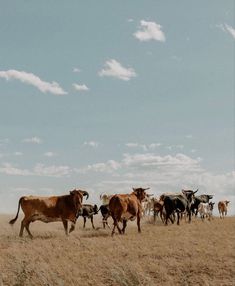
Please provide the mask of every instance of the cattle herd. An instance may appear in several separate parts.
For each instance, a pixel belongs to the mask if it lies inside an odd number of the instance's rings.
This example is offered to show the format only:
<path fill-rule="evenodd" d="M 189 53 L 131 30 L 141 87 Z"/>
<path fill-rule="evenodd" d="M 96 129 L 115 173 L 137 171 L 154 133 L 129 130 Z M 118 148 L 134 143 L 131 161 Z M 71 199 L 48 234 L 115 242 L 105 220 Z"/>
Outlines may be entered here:
<path fill-rule="evenodd" d="M 19 236 L 22 236 L 25 228 L 30 237 L 33 237 L 29 229 L 30 223 L 39 220 L 47 223 L 50 222 L 62 221 L 66 235 L 74 230 L 77 219 L 82 215 L 84 222 L 83 227 L 85 228 L 87 217 L 91 220 L 92 227 L 95 229 L 93 220 L 93 216 L 100 212 L 102 217 L 103 228 L 107 227 L 111 228 L 108 222 L 109 217 L 113 219 L 112 237 L 115 233 L 116 228 L 120 234 L 124 234 L 128 220 L 137 220 L 138 232 L 141 232 L 140 221 L 143 216 L 153 214 L 154 223 L 158 216 L 166 226 L 170 221 L 173 225 L 176 219 L 178 226 L 183 218 L 191 223 L 191 217 L 199 215 L 203 221 L 206 219 L 211 220 L 215 203 L 210 201 L 213 197 L 213 195 L 204 194 L 200 195 L 194 195 L 199 191 L 187 190 L 183 190 L 179 193 L 164 193 L 158 198 L 146 192 L 149 188 L 134 188 L 130 194 L 115 194 L 111 195 L 105 194 L 100 194 L 100 199 L 102 203 L 100 207 L 96 205 L 87 204 L 83 204 L 83 197 L 89 198 L 88 192 L 78 189 L 71 190 L 68 195 L 47 197 L 29 196 L 24 196 L 19 199 L 16 217 L 9 222 L 12 226 L 16 221 L 19 214 L 20 206 L 25 216 L 21 222 L 21 226 Z M 218 209 L 221 219 L 227 215 L 227 210 L 229 201 L 218 201 Z M 72 223 L 68 232 L 68 222 Z"/>

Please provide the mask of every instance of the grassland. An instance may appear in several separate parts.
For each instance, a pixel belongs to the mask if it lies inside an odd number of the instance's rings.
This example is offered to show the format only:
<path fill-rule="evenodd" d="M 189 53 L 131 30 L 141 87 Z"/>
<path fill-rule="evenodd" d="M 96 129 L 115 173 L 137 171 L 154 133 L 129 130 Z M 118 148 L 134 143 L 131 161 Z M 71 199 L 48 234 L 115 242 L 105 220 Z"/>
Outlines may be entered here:
<path fill-rule="evenodd" d="M 165 226 L 159 221 L 154 225 L 151 218 L 143 218 L 142 223 L 142 233 L 138 235 L 135 223 L 128 223 L 127 232 L 124 236 L 117 235 L 111 238 L 109 230 L 102 230 L 101 225 L 101 219 L 97 216 L 95 223 L 97 229 L 93 230 L 88 220 L 86 229 L 82 230 L 82 220 L 78 221 L 76 230 L 67 238 L 64 233 L 62 223 L 46 223 L 36 222 L 31 225 L 31 229 L 34 236 L 32 240 L 25 234 L 23 238 L 18 237 L 20 218 L 12 228 L 7 221 L 14 216 L 0 215 L 0 285 L 14 286 L 19 285 L 104 285 L 120 285 L 124 286 L 133 285 L 211 285 L 215 286 L 220 285 L 228 286 L 235 285 L 235 217 L 228 217 L 223 220 L 216 218 L 212 222 L 195 220 L 190 224 L 183 222 L 180 226 L 174 225 Z"/>

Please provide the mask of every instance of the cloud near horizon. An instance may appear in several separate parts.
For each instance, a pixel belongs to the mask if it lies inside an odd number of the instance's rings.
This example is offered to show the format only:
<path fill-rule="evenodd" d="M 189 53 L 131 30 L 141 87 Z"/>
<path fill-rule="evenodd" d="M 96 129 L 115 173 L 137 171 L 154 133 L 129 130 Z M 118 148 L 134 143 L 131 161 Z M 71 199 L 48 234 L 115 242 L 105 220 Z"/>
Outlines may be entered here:
<path fill-rule="evenodd" d="M 38 144 L 42 144 L 43 142 L 44 141 L 40 138 L 35 136 L 34 137 L 28 138 L 23 139 L 22 142 L 27 143 Z"/>
<path fill-rule="evenodd" d="M 25 72 L 25 71 L 12 70 L 9 70 L 5 71 L 0 71 L 0 78 L 3 78 L 7 80 L 15 79 L 27 84 L 35 87 L 39 90 L 44 93 L 50 93 L 56 95 L 63 95 L 67 94 L 60 86 L 57 82 L 54 81 L 50 83 L 42 80 L 37 76 L 32 73 Z"/>
<path fill-rule="evenodd" d="M 147 41 L 154 40 L 162 42 L 165 42 L 166 39 L 164 34 L 162 30 L 162 26 L 154 22 L 144 21 L 146 20 L 140 20 L 141 30 L 139 30 L 133 34 L 138 40 L 143 41 Z"/>
<path fill-rule="evenodd" d="M 103 77 L 104 76 L 112 77 L 120 79 L 125 81 L 129 81 L 132 78 L 138 76 L 133 68 L 126 68 L 119 62 L 114 59 L 112 59 L 107 61 L 106 60 L 104 67 L 101 71 L 98 72 L 99 76 Z"/>

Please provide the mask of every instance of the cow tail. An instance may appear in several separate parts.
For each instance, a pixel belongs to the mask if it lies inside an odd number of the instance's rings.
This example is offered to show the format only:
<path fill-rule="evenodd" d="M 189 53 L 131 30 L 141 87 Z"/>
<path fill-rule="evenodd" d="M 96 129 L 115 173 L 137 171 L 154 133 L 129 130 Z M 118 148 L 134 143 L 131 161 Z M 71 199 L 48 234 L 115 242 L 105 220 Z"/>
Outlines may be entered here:
<path fill-rule="evenodd" d="M 9 221 L 9 224 L 14 224 L 18 218 L 18 216 L 20 208 L 21 203 L 24 198 L 25 197 L 21 197 L 19 200 L 18 204 L 18 208 L 17 213 L 15 218 Z"/>

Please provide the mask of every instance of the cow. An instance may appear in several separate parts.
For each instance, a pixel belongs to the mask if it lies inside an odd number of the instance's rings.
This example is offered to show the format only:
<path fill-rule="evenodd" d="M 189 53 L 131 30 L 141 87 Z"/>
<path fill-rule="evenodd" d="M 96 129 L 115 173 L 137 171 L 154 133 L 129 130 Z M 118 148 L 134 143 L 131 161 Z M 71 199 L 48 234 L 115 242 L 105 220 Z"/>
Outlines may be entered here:
<path fill-rule="evenodd" d="M 98 208 L 96 204 L 95 205 L 87 204 L 83 204 L 81 209 L 78 215 L 79 216 L 77 217 L 82 216 L 84 220 L 83 228 L 85 228 L 86 222 L 86 218 L 88 218 L 92 221 L 91 222 L 93 229 L 95 229 L 93 221 L 93 215 L 99 214 L 98 213 Z"/>
<path fill-rule="evenodd" d="M 213 195 L 212 195 L 202 194 L 204 195 L 195 196 L 194 202 L 191 206 L 191 210 L 192 214 L 195 214 L 193 215 L 197 216 L 199 204 L 202 203 L 209 203 L 209 200 L 213 198 Z"/>
<path fill-rule="evenodd" d="M 108 223 L 108 221 L 107 221 L 110 216 L 110 214 L 109 205 L 104 204 L 106 205 L 101 205 L 99 209 L 100 213 L 101 211 L 102 218 L 103 228 L 105 229 L 106 224 L 110 230 L 110 227 Z"/>
<path fill-rule="evenodd" d="M 150 215 L 151 210 L 153 210 L 153 206 L 154 198 L 152 198 L 150 197 L 154 195 L 152 194 L 147 194 L 145 199 L 142 202 L 143 215 Z"/>
<path fill-rule="evenodd" d="M 202 220 L 204 221 L 205 218 L 208 218 L 209 221 L 212 217 L 213 208 L 215 203 L 210 202 L 208 203 L 200 203 L 198 207 L 198 213 L 199 213 Z"/>
<path fill-rule="evenodd" d="M 109 195 L 105 193 L 102 193 L 100 196 L 100 200 L 101 200 L 103 205 L 108 205 L 111 197 L 113 196 L 111 195 Z"/>
<path fill-rule="evenodd" d="M 157 217 L 159 213 L 160 215 L 160 217 L 163 223 L 164 220 L 164 215 L 165 211 L 163 205 L 164 207 L 164 201 L 156 199 L 154 199 L 153 204 L 153 208 L 154 222 L 156 221 L 156 217 Z"/>
<path fill-rule="evenodd" d="M 165 225 L 167 225 L 168 221 L 169 218 L 173 224 L 174 220 L 171 218 L 175 211 L 177 214 L 177 225 L 179 225 L 180 213 L 182 213 L 186 212 L 189 218 L 189 222 L 191 222 L 191 205 L 194 201 L 194 194 L 199 190 L 197 189 L 196 191 L 188 190 L 182 190 L 182 194 L 169 195 L 165 195 L 163 196 L 164 206 L 166 212 Z"/>
<path fill-rule="evenodd" d="M 223 201 L 219 201 L 218 204 L 218 209 L 220 216 L 220 218 L 224 218 L 227 214 L 228 204 L 231 202 L 227 200 Z"/>
<path fill-rule="evenodd" d="M 76 220 L 82 206 L 83 196 L 86 196 L 87 200 L 89 196 L 88 192 L 80 190 L 74 189 L 67 195 L 46 197 L 32 196 L 25 196 L 20 198 L 18 204 L 18 210 L 15 218 L 9 221 L 12 226 L 17 220 L 20 208 L 21 207 L 24 214 L 24 217 L 21 223 L 21 226 L 19 236 L 22 237 L 24 229 L 25 228 L 31 239 L 33 237 L 29 229 L 30 223 L 38 220 L 46 223 L 51 222 L 62 221 L 66 235 L 68 235 L 68 221 L 72 222 L 69 232 L 72 232 L 75 228 Z"/>
<path fill-rule="evenodd" d="M 113 195 L 111 199 L 110 200 L 109 205 L 110 213 L 113 219 L 113 225 L 112 236 L 113 236 L 115 232 L 115 230 L 116 226 L 120 234 L 124 234 L 128 219 L 129 220 L 133 220 L 137 217 L 137 222 L 138 230 L 139 234 L 141 231 L 140 224 L 140 220 L 142 212 L 142 208 L 141 203 L 145 198 L 146 196 L 146 192 L 144 192 L 150 188 L 133 188 L 133 192 L 130 194 L 119 194 Z M 123 224 L 123 228 L 121 229 L 118 224 L 120 222 L 124 223 Z"/>

